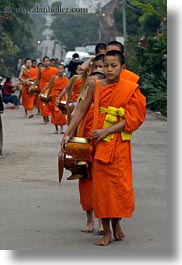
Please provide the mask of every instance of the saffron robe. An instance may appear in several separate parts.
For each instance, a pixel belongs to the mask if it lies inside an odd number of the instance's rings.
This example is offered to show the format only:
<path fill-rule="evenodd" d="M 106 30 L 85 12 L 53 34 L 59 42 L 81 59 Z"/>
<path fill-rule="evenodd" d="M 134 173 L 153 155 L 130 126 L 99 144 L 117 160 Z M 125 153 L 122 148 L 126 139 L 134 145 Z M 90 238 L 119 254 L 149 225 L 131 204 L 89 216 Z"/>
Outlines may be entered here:
<path fill-rule="evenodd" d="M 135 83 L 137 83 L 139 79 L 139 76 L 131 71 L 127 70 L 128 69 L 123 69 L 120 74 L 120 78 L 126 79 Z"/>
<path fill-rule="evenodd" d="M 70 95 L 69 102 L 73 102 L 77 101 L 77 100 L 79 96 L 81 91 L 80 91 L 82 83 L 82 80 L 84 79 L 80 78 L 78 79 L 76 79 L 73 85 L 73 88 L 71 92 L 70 91 Z"/>
<path fill-rule="evenodd" d="M 92 195 L 92 178 L 91 173 L 88 179 L 84 178 L 79 179 L 79 185 L 80 203 L 82 205 L 82 210 L 88 211 L 93 210 Z M 92 106 L 87 113 L 82 122 L 77 133 L 78 138 L 79 137 L 83 137 L 89 139 L 90 137 L 90 132 L 92 127 L 93 117 L 93 106 Z M 92 164 L 89 164 L 89 168 L 91 165 Z"/>
<path fill-rule="evenodd" d="M 132 171 L 131 148 L 131 141 L 122 141 L 121 132 L 114 133 L 114 138 L 108 142 L 101 140 L 96 143 L 94 158 L 92 164 L 92 197 L 94 213 L 97 218 L 124 218 L 131 217 L 134 209 L 134 192 L 132 182 Z M 125 122 L 124 131 L 129 134 L 136 130 L 144 121 L 146 109 L 146 98 L 141 94 L 137 84 L 126 80 L 122 79 L 117 83 L 110 84 L 100 88 L 99 102 L 99 106 L 106 108 L 110 106 L 117 108 L 123 107 L 125 111 L 124 119 L 125 117 Z M 98 129 L 103 128 L 106 113 L 99 114 L 98 119 Z M 120 117 L 117 117 L 117 121 L 120 122 Z"/>
<path fill-rule="evenodd" d="M 39 86 L 40 90 L 42 91 L 49 82 L 52 76 L 57 75 L 58 73 L 58 69 L 54 67 L 50 66 L 47 68 L 42 70 L 40 75 Z M 44 103 L 38 99 L 37 107 L 40 108 L 41 112 L 41 115 L 44 117 L 49 116 L 51 113 L 49 107 L 49 103 L 46 105 L 42 104 Z"/>
<path fill-rule="evenodd" d="M 82 205 L 82 210 L 88 211 L 93 210 L 92 195 L 92 178 L 91 173 L 88 179 L 83 178 L 79 179 L 79 185 L 80 203 Z M 77 135 L 79 137 L 83 137 L 89 139 L 91 135 L 92 123 L 93 123 L 94 109 L 93 105 L 92 105 L 89 110 L 80 124 L 78 128 Z M 96 89 L 99 89 L 100 85 L 100 82 L 96 82 Z M 91 160 L 90 160 L 90 163 L 93 161 Z M 91 165 L 91 163 L 90 165 L 89 163 L 89 168 Z"/>
<path fill-rule="evenodd" d="M 27 86 L 28 85 L 24 84 L 22 86 L 22 104 L 25 110 L 32 110 L 34 106 L 34 102 L 35 96 L 29 94 L 27 90 Z M 23 77 L 25 80 L 31 78 L 34 80 L 36 79 L 37 72 L 37 68 L 31 68 L 28 72 L 28 69 L 26 73 L 24 70 L 23 75 Z"/>
<path fill-rule="evenodd" d="M 61 92 L 65 87 L 69 81 L 70 80 L 66 77 L 56 77 L 53 83 L 52 89 L 50 94 L 51 96 L 51 102 L 49 106 L 50 106 L 51 116 L 51 123 L 57 125 L 65 125 L 67 122 L 65 115 L 63 115 L 61 111 L 55 104 L 55 102 L 59 96 L 59 95 Z M 65 100 L 65 98 L 62 99 Z"/>

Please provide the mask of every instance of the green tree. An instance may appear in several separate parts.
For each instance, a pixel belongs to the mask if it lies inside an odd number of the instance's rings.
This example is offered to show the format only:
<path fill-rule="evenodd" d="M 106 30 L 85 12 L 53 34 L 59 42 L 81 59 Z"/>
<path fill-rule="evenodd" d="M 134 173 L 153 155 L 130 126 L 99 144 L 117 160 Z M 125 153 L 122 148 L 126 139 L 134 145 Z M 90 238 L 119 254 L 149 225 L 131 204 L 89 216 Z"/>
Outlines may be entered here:
<path fill-rule="evenodd" d="M 127 37 L 125 42 L 126 60 L 127 67 L 140 75 L 140 83 L 142 92 L 144 93 L 147 99 L 147 106 L 153 110 L 160 111 L 162 114 L 167 115 L 167 80 L 166 76 L 167 54 L 167 5 L 166 0 L 144 0 L 140 1 L 134 0 L 129 1 L 125 0 L 126 6 Z M 115 10 L 115 20 L 117 19 L 116 14 L 118 11 L 117 17 L 121 16 L 120 20 L 122 23 L 122 9 L 119 10 Z M 131 30 L 133 26 L 134 31 Z"/>
<path fill-rule="evenodd" d="M 95 14 L 90 14 L 86 13 L 88 14 L 66 14 L 56 15 L 54 16 L 54 20 L 51 26 L 51 28 L 60 44 L 64 44 L 66 50 L 74 50 L 75 46 L 82 46 L 91 43 L 97 43 L 97 38 L 98 38 L 96 33 L 98 28 L 98 22 L 96 18 Z"/>
<path fill-rule="evenodd" d="M 143 15 L 139 18 L 140 24 L 140 33 L 142 32 L 145 37 L 145 42 L 141 41 L 139 43 L 136 50 L 136 56 L 138 60 L 140 66 L 141 84 L 141 88 L 147 99 L 147 106 L 155 111 L 160 111 L 163 115 L 167 116 L 167 4 L 165 0 L 159 0 L 157 3 L 153 0 L 147 1 L 147 3 L 142 3 L 136 0 L 132 0 L 132 3 L 139 7 L 143 10 Z M 154 25 L 153 20 L 159 21 L 153 29 L 153 35 L 150 31 L 151 25 Z"/>
<path fill-rule="evenodd" d="M 125 7 L 126 13 L 126 21 L 127 29 L 126 27 L 127 35 L 132 36 L 134 36 L 138 34 L 138 27 L 140 26 L 139 21 L 138 22 L 140 16 L 143 14 L 140 8 L 139 8 L 135 6 L 131 5 L 130 1 L 125 1 L 126 5 Z M 123 5 L 123 1 L 120 1 L 118 6 L 114 9 L 113 14 L 114 24 L 117 30 L 119 35 L 123 34 L 123 10 L 124 6 Z"/>
<path fill-rule="evenodd" d="M 0 62 L 3 62 L 3 64 L 0 64 L 0 71 L 1 75 L 13 74 L 16 64 L 17 58 L 24 58 L 36 54 L 36 46 L 35 46 L 32 33 L 35 27 L 34 23 L 29 14 L 29 13 L 25 12 L 26 8 L 32 8 L 36 3 L 40 3 L 40 0 L 18 1 L 14 0 L 8 1 L 10 0 L 1 0 L 0 5 L 0 29 L 1 33 L 0 42 Z M 24 12 L 19 12 L 23 7 Z"/>

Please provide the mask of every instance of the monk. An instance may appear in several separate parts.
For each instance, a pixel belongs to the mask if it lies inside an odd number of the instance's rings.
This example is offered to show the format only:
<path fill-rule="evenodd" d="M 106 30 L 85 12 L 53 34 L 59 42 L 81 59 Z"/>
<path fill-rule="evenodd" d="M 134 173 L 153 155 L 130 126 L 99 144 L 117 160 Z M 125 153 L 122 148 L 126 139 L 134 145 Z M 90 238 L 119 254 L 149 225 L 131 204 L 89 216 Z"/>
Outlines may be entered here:
<path fill-rule="evenodd" d="M 87 70 L 89 67 L 92 62 L 93 64 L 94 59 L 97 57 L 97 61 L 99 60 L 97 56 L 99 55 L 104 55 L 106 52 L 106 44 L 102 42 L 98 43 L 97 43 L 95 47 L 95 54 L 90 57 L 87 61 L 83 62 L 81 66 L 83 68 L 81 69 Z M 95 69 L 94 70 L 95 72 Z"/>
<path fill-rule="evenodd" d="M 30 88 L 31 83 L 35 81 L 37 73 L 37 68 L 33 68 L 32 66 L 32 62 L 30 58 L 27 58 L 25 61 L 24 65 L 21 69 L 19 76 L 19 79 L 22 83 L 22 104 L 24 108 L 25 112 L 25 117 L 27 117 L 31 118 L 35 115 L 32 114 L 32 111 L 34 107 L 34 102 L 35 96 L 31 95 L 28 90 L 29 86 Z"/>
<path fill-rule="evenodd" d="M 101 218 L 104 230 L 104 236 L 96 242 L 97 245 L 104 246 L 112 242 L 112 235 L 115 240 L 122 240 L 125 235 L 120 226 L 120 222 L 121 218 L 130 218 L 134 209 L 134 193 L 132 181 L 131 139 L 131 134 L 141 126 L 145 119 L 146 107 L 146 99 L 141 93 L 138 84 L 124 79 L 120 79 L 120 76 L 124 62 L 124 57 L 122 53 L 118 51 L 108 51 L 104 58 L 104 71 L 106 79 L 99 81 L 92 80 L 87 91 L 86 97 L 81 101 L 74 114 L 74 118 L 69 125 L 62 140 L 61 146 L 60 159 L 64 160 L 65 154 L 65 147 L 70 137 L 86 114 L 94 100 L 94 119 L 90 138 L 95 144 L 95 150 L 92 165 L 92 176 L 93 180 L 92 185 L 92 195 L 94 213 L 97 218 Z M 96 82 L 100 82 L 100 87 L 96 86 Z M 111 232 L 110 224 L 112 224 L 112 234 Z"/>
<path fill-rule="evenodd" d="M 139 80 L 139 76 L 133 72 L 126 69 L 126 65 L 124 63 L 123 68 L 122 72 L 121 70 L 121 75 L 120 77 L 131 81 L 137 83 Z M 117 50 L 124 54 L 124 46 L 121 42 L 117 41 L 112 41 L 108 43 L 106 47 L 106 52 L 113 50 Z"/>
<path fill-rule="evenodd" d="M 40 111 L 39 107 L 41 103 L 39 99 L 39 94 L 38 94 L 35 96 L 34 105 L 37 109 L 37 115 L 40 115 Z M 41 67 L 43 66 L 42 62 L 39 62 L 37 65 L 37 72 L 36 83 L 39 83 L 37 82 L 38 76 L 38 71 L 41 71 Z"/>
<path fill-rule="evenodd" d="M 97 57 L 97 55 L 100 55 L 111 50 L 117 50 L 124 54 L 124 46 L 121 42 L 117 41 L 110 41 L 106 46 L 105 52 L 104 53 L 104 49 L 102 53 L 96 53 L 96 55 L 95 59 L 101 58 L 103 57 Z M 121 73 L 121 78 L 123 78 L 137 83 L 139 80 L 139 76 L 133 72 L 126 69 L 126 65 L 124 63 L 123 65 L 123 71 Z M 81 65 L 81 66 L 84 71 L 87 70 L 91 62 L 93 63 L 94 61 L 94 56 L 92 56 L 92 57 Z M 96 67 L 98 63 L 97 61 L 96 65 Z"/>
<path fill-rule="evenodd" d="M 86 82 L 85 74 L 80 65 L 78 65 L 76 71 L 77 74 L 71 77 L 68 84 L 66 86 L 61 92 L 57 100 L 56 105 L 58 105 L 63 96 L 66 96 L 66 99 L 68 107 L 67 117 L 68 123 L 69 124 L 71 118 L 71 114 L 76 104 L 78 98 L 84 86 L 85 80 Z"/>
<path fill-rule="evenodd" d="M 101 70 L 102 72 L 103 66 L 103 62 L 104 54 L 100 54 L 98 55 L 93 59 L 93 63 L 92 72 L 96 72 L 97 70 L 100 71 Z"/>
<path fill-rule="evenodd" d="M 43 65 L 41 68 L 39 68 L 38 74 L 36 79 L 36 83 L 38 84 L 41 91 L 44 89 L 44 88 L 49 82 L 52 77 L 53 76 L 58 74 L 58 72 L 57 68 L 50 66 L 50 58 L 46 56 L 45 56 L 42 61 Z M 42 117 L 43 117 L 43 121 L 46 125 L 49 121 L 49 117 L 51 114 L 50 110 L 49 109 L 49 105 L 45 105 L 44 103 L 40 101 L 40 99 L 39 98 L 37 105 L 38 108 L 40 108 Z"/>
<path fill-rule="evenodd" d="M 82 208 L 86 213 L 87 219 L 86 226 L 80 230 L 83 232 L 89 233 L 93 232 L 94 228 L 93 208 L 92 199 L 92 178 L 91 173 L 88 178 L 80 178 L 79 181 L 79 186 L 80 202 L 82 206 Z M 89 139 L 91 135 L 90 136 L 90 132 L 93 120 L 93 106 L 91 106 L 85 117 L 81 123 L 78 127 L 77 134 L 78 137 L 83 137 Z M 105 75 L 101 72 L 92 72 L 89 76 L 87 82 L 87 84 L 82 93 L 80 96 L 80 101 L 83 100 L 86 93 L 87 88 L 89 85 L 90 80 L 94 79 L 95 80 L 100 80 L 105 78 Z M 103 228 L 102 224 L 101 219 L 99 219 L 99 223 L 98 234 L 103 234 Z M 91 161 L 92 163 L 91 159 L 88 164 L 89 164 L 89 169 L 91 166 Z M 76 111 L 77 106 L 76 104 L 75 111 Z M 74 117 L 74 112 L 73 115 Z"/>
<path fill-rule="evenodd" d="M 48 84 L 42 91 L 42 92 L 46 91 L 50 86 L 51 88 L 51 93 L 50 91 L 51 101 L 50 105 L 51 117 L 51 123 L 55 125 L 55 131 L 56 135 L 59 131 L 58 126 L 60 126 L 60 132 L 60 133 L 64 133 L 63 130 L 63 125 L 67 124 L 67 121 L 65 115 L 63 115 L 60 109 L 55 104 L 58 97 L 61 91 L 65 88 L 69 81 L 69 79 L 68 78 L 63 76 L 63 75 L 65 71 L 65 67 L 63 64 L 59 64 L 58 67 L 58 74 L 57 76 L 53 76 Z"/>

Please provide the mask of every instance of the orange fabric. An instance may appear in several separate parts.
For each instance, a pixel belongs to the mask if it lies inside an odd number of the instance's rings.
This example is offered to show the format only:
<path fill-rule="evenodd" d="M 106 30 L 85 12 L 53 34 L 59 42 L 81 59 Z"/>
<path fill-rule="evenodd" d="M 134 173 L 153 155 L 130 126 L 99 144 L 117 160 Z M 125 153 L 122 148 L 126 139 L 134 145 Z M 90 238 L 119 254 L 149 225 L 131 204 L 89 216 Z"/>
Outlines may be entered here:
<path fill-rule="evenodd" d="M 52 76 L 57 75 L 58 73 L 58 69 L 54 67 L 50 66 L 47 68 L 42 70 L 41 72 L 39 84 L 40 90 L 43 90 L 44 88 L 49 82 Z M 44 117 L 49 116 L 51 114 L 50 109 L 50 104 L 44 105 L 39 99 L 37 103 L 38 109 L 39 107 L 41 111 L 41 115 Z"/>
<path fill-rule="evenodd" d="M 23 84 L 22 87 L 22 103 L 23 107 L 27 110 L 32 110 L 34 106 L 34 102 L 35 96 L 30 95 L 27 91 L 27 88 L 26 84 Z M 37 71 L 37 69 L 36 68 L 32 68 L 28 71 L 30 72 L 23 72 L 23 78 L 26 79 L 32 78 L 34 80 L 36 79 Z"/>
<path fill-rule="evenodd" d="M 81 202 L 82 208 L 83 210 L 88 211 L 93 209 L 92 196 L 92 178 L 90 173 L 90 178 L 86 179 L 80 179 L 79 182 L 80 204 Z M 91 131 L 93 120 L 94 112 L 94 108 L 92 105 L 82 121 L 77 132 L 77 136 L 79 137 L 83 137 L 89 139 L 91 135 Z M 96 80 L 96 89 L 98 86 L 98 90 L 100 87 L 100 82 L 97 82 Z M 91 167 L 91 164 L 89 164 L 89 167 Z M 92 160 L 93 159 L 90 159 L 90 163 Z"/>
<path fill-rule="evenodd" d="M 80 201 L 81 206 L 82 204 L 82 209 L 86 211 L 88 211 L 93 210 L 92 199 L 92 179 L 90 178 L 86 179 L 79 179 L 79 185 Z"/>
<path fill-rule="evenodd" d="M 93 180 L 92 191 L 93 207 L 96 218 L 122 218 L 131 217 L 134 206 L 134 192 L 132 182 L 132 172 L 131 149 L 131 141 L 122 141 L 120 132 L 114 134 L 114 138 L 110 142 L 102 141 L 97 142 L 95 148 L 95 155 L 92 164 L 92 174 Z M 131 133 L 139 127 L 144 122 L 145 116 L 146 101 L 144 96 L 140 92 L 139 87 L 134 83 L 123 79 L 118 83 L 110 84 L 101 88 L 100 93 L 99 106 L 105 107 L 112 106 L 117 108 L 122 107 L 125 109 L 125 122 L 126 120 L 124 131 Z M 105 113 L 99 114 L 98 129 L 103 127 L 105 117 Z"/>
<path fill-rule="evenodd" d="M 83 210 L 88 211 L 93 209 L 92 200 L 92 179 L 90 174 L 90 178 L 86 179 L 79 179 L 79 185 L 80 201 Z M 93 118 L 93 107 L 91 107 L 87 113 L 81 124 L 78 133 L 77 131 L 77 136 L 79 137 L 90 138 L 90 131 L 92 126 Z M 90 168 L 90 165 L 89 166 Z"/>
<path fill-rule="evenodd" d="M 139 76 L 136 74 L 126 69 L 124 69 L 121 71 L 120 78 L 121 78 L 131 81 L 135 83 L 137 83 L 139 80 Z"/>
<path fill-rule="evenodd" d="M 62 114 L 60 109 L 55 105 L 55 101 L 56 101 L 58 97 L 61 92 L 65 87 L 69 81 L 70 80 L 66 77 L 57 77 L 54 81 L 51 92 L 51 101 L 50 105 L 51 117 L 51 123 L 55 124 L 56 125 L 65 125 L 67 122 L 65 115 Z M 65 100 L 65 98 L 62 99 Z"/>
<path fill-rule="evenodd" d="M 69 102 L 75 102 L 78 98 L 80 94 L 80 89 L 82 84 L 82 80 L 84 79 L 81 78 L 79 79 L 77 79 L 74 84 L 74 87 L 72 91 L 71 96 L 69 100 Z"/>

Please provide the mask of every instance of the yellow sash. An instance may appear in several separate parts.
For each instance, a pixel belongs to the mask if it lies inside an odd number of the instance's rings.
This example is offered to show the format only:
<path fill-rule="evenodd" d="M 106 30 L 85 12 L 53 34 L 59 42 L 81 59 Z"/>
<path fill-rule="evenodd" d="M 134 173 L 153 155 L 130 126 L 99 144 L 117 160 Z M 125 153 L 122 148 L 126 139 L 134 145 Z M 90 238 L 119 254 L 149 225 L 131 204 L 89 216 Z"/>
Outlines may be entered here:
<path fill-rule="evenodd" d="M 104 124 L 103 128 L 107 128 L 117 123 L 117 116 L 124 118 L 125 112 L 124 108 L 120 107 L 121 108 L 117 108 L 110 106 L 107 107 L 109 108 L 99 107 L 99 113 L 107 113 L 104 122 Z M 127 133 L 123 131 L 122 130 L 121 135 L 123 141 L 130 140 L 131 140 L 132 135 Z M 110 134 L 104 138 L 102 139 L 105 141 L 110 142 L 110 140 L 114 138 L 114 134 Z"/>

